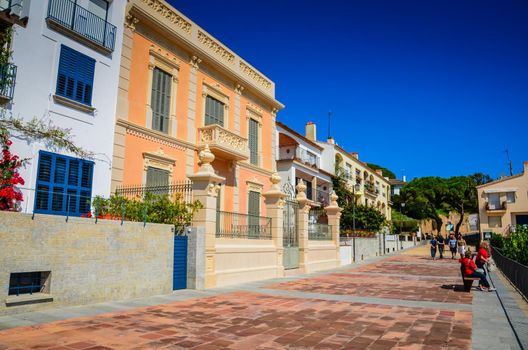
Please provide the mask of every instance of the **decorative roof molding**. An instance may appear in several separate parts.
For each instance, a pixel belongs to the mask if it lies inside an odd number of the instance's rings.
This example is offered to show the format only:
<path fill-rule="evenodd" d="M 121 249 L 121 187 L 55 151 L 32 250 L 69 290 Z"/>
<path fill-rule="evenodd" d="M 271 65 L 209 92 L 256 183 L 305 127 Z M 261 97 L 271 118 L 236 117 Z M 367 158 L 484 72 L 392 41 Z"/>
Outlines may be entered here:
<path fill-rule="evenodd" d="M 266 89 L 271 89 L 272 85 L 270 81 L 266 79 L 260 74 L 258 72 L 242 61 L 240 61 L 240 68 L 242 72 L 260 85 L 262 86 Z"/>
<path fill-rule="evenodd" d="M 159 0 L 143 0 L 141 1 L 151 8 L 156 12 L 163 16 L 173 23 L 183 31 L 190 35 L 191 34 L 192 24 L 179 15 L 170 8 L 164 4 Z"/>
<path fill-rule="evenodd" d="M 198 33 L 198 41 L 204 45 L 207 49 L 211 51 L 222 59 L 226 61 L 231 64 L 233 64 L 235 60 L 235 56 L 225 48 L 209 36 L 203 32 L 199 30 Z"/>

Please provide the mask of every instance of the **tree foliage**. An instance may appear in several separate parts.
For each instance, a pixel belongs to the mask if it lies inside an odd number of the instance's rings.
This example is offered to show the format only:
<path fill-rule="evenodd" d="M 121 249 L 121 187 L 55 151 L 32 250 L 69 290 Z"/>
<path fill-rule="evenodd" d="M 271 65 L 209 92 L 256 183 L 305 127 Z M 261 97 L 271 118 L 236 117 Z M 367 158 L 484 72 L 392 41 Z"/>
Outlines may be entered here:
<path fill-rule="evenodd" d="M 388 177 L 390 179 L 395 179 L 396 177 L 396 175 L 390 170 L 386 168 L 376 164 L 371 163 L 367 163 L 367 166 L 374 170 L 376 170 L 381 169 L 384 177 Z"/>
<path fill-rule="evenodd" d="M 376 232 L 382 229 L 387 223 L 385 216 L 375 209 L 375 208 L 363 205 L 358 205 L 357 200 L 352 190 L 347 185 L 347 180 L 338 171 L 337 176 L 333 176 L 333 189 L 336 193 L 338 197 L 338 205 L 343 209 L 341 217 L 340 224 L 342 231 L 350 231 L 353 229 L 354 213 L 355 215 L 355 224 L 356 229 Z"/>
<path fill-rule="evenodd" d="M 441 215 L 447 216 L 450 212 L 454 212 L 458 213 L 460 218 L 455 227 L 455 232 L 458 233 L 466 213 L 475 213 L 478 209 L 478 204 L 476 186 L 491 181 L 490 176 L 480 173 L 467 176 L 457 176 L 448 178 L 432 177 L 428 177 L 418 178 L 406 184 L 402 189 L 399 196 L 393 197 L 394 208 L 400 208 L 403 213 L 418 220 L 429 219 L 433 219 L 433 228 L 440 231 L 442 226 L 442 220 Z"/>
<path fill-rule="evenodd" d="M 514 260 L 528 267 L 528 226 L 524 225 L 523 227 L 519 225 L 508 237 L 504 237 L 495 233 L 492 235 L 491 244 L 495 247 L 501 250 L 501 253 L 513 260 Z"/>

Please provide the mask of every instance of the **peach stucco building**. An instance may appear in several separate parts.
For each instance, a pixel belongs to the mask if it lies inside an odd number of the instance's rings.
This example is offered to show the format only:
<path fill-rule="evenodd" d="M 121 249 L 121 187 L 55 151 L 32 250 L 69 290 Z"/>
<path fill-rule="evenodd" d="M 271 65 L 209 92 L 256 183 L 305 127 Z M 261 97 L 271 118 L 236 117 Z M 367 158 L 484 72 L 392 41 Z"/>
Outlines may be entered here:
<path fill-rule="evenodd" d="M 266 214 L 261 195 L 269 186 L 269 179 L 275 168 L 275 149 L 269 146 L 275 144 L 275 114 L 284 106 L 275 99 L 274 83 L 211 35 L 163 0 L 130 0 L 127 5 L 117 107 L 112 180 L 112 188 L 122 185 L 151 185 L 168 184 L 185 179 L 198 169 L 198 152 L 207 144 L 216 158 L 212 164 L 217 174 L 226 179 L 219 193 L 218 205 L 221 210 L 247 213 L 251 206 L 252 214 Z"/>
<path fill-rule="evenodd" d="M 480 224 L 480 232 L 493 232 L 505 235 L 516 225 L 528 225 L 528 162 L 524 162 L 524 171 L 519 174 L 499 179 L 477 187 L 479 208 Z"/>

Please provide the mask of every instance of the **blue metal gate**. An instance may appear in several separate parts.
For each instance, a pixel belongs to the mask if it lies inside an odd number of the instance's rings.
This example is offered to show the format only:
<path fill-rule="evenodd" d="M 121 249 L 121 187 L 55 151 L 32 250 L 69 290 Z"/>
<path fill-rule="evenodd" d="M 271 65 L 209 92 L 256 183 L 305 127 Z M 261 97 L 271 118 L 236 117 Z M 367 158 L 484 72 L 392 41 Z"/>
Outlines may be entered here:
<path fill-rule="evenodd" d="M 174 238 L 174 253 L 173 276 L 173 290 L 182 289 L 187 289 L 187 257 L 188 237 L 175 235 Z"/>

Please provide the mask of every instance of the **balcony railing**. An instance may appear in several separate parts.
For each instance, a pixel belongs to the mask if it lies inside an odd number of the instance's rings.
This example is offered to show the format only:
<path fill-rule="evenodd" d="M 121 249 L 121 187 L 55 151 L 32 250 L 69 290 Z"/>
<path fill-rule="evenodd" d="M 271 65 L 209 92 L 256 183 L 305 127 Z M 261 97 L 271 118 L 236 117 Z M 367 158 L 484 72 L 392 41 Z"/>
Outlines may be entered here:
<path fill-rule="evenodd" d="M 0 19 L 8 24 L 18 24 L 22 26 L 26 26 L 28 18 L 28 0 L 0 0 Z M 26 6 L 24 6 L 24 2 L 26 2 Z"/>
<path fill-rule="evenodd" d="M 319 157 L 316 155 L 306 150 L 299 147 L 295 147 L 295 151 L 292 153 L 287 153 L 286 151 L 290 147 L 280 147 L 280 151 L 279 160 L 296 160 L 306 165 L 313 167 L 319 168 Z"/>
<path fill-rule="evenodd" d="M 249 151 L 247 139 L 225 129 L 219 125 L 213 124 L 198 129 L 199 133 L 199 146 L 202 147 L 207 144 L 212 152 L 216 155 L 229 160 L 245 160 L 249 158 Z"/>
<path fill-rule="evenodd" d="M 152 186 L 138 185 L 118 186 L 114 194 L 128 198 L 143 198 L 148 193 L 159 195 L 163 195 L 167 194 L 171 198 L 177 199 L 189 204 L 193 202 L 192 182 L 186 180 L 168 184 L 163 184 Z"/>
<path fill-rule="evenodd" d="M 0 66 L 0 100 L 8 101 L 13 98 L 16 78 L 17 68 L 14 64 L 4 64 Z"/>
<path fill-rule="evenodd" d="M 506 210 L 507 206 L 507 201 L 506 203 L 505 201 L 500 204 L 496 204 L 487 202 L 486 205 L 486 210 L 489 211 L 502 211 Z"/>
<path fill-rule="evenodd" d="M 216 238 L 231 238 L 254 239 L 260 239 L 267 240 L 271 239 L 271 218 L 246 214 L 221 211 L 217 211 L 216 230 Z"/>
<path fill-rule="evenodd" d="M 111 53 L 114 49 L 117 28 L 113 25 L 100 17 L 70 0 L 50 0 L 49 3 L 47 18 L 48 23 L 58 24 L 60 26 L 75 33 L 80 36 L 102 47 Z"/>
<path fill-rule="evenodd" d="M 375 196 L 377 195 L 375 188 L 372 184 L 366 183 L 365 182 L 364 188 L 365 192 Z"/>

